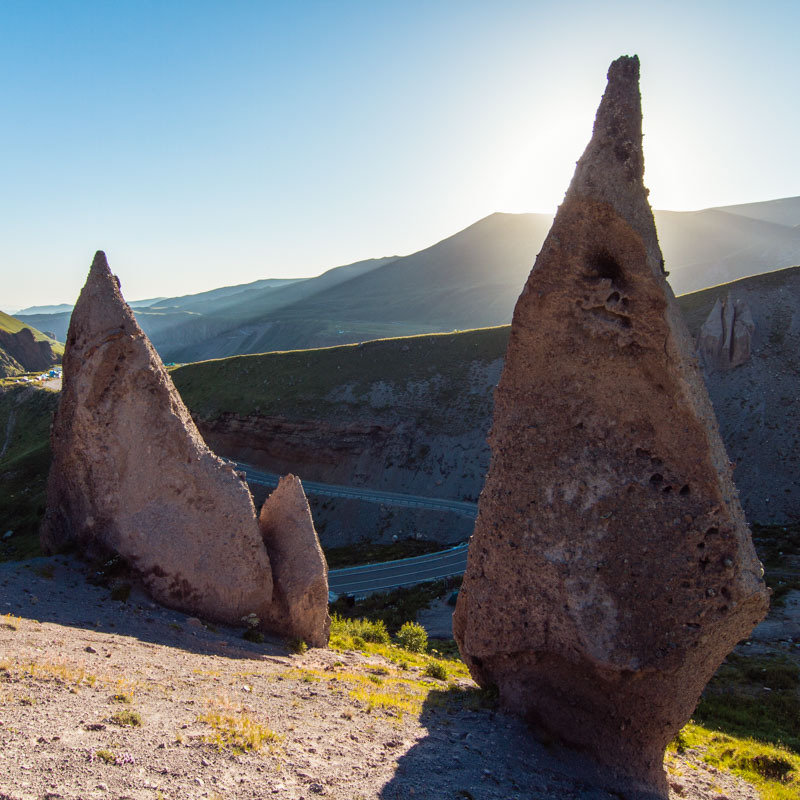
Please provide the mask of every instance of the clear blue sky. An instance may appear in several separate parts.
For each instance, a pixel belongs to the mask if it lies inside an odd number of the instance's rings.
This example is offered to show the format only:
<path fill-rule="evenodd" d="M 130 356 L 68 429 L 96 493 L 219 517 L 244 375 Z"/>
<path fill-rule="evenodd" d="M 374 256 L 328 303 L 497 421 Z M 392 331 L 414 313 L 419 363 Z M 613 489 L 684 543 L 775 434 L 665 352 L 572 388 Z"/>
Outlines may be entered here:
<path fill-rule="evenodd" d="M 75 300 L 95 249 L 105 249 L 129 299 L 185 293 L 262 278 L 308 275 L 357 259 L 419 250 L 494 211 L 555 211 L 586 141 L 610 61 L 621 54 L 640 54 L 645 121 L 646 181 L 656 208 L 688 209 L 800 195 L 798 78 L 800 74 L 800 2 L 674 1 L 669 3 L 504 1 L 280 2 L 237 0 L 0 0 L 0 68 L 1 74 L 0 309 Z"/>

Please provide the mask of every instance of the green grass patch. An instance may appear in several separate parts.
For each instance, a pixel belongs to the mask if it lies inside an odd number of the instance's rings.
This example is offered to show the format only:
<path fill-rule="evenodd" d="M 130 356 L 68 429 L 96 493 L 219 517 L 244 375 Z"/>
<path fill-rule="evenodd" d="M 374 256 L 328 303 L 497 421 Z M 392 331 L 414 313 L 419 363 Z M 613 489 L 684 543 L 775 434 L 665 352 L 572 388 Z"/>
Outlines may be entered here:
<path fill-rule="evenodd" d="M 383 622 L 391 635 L 397 633 L 406 621 L 416 619 L 417 613 L 424 608 L 428 608 L 431 601 L 461 585 L 461 577 L 440 581 L 430 582 L 411 587 L 397 589 L 387 593 L 378 593 L 354 602 L 350 598 L 341 597 L 331 604 L 331 612 L 350 619 L 364 618 Z"/>
<path fill-rule="evenodd" d="M 694 714 L 694 720 L 706 727 L 740 737 L 748 737 L 763 743 L 786 748 L 800 755 L 800 667 L 782 655 L 766 656 L 744 656 L 734 653 L 729 656 L 709 683 Z"/>
<path fill-rule="evenodd" d="M 58 394 L 42 388 L 15 387 L 0 394 L 0 449 L 6 440 L 9 418 L 13 413 L 13 421 L 6 451 L 0 461 L 0 519 L 2 523 L 1 537 L 7 529 L 14 531 L 10 539 L 0 539 L 0 560 L 25 559 L 41 555 L 38 537 L 38 531 L 45 508 L 46 483 L 51 459 L 49 440 L 49 429 L 58 401 Z"/>
<path fill-rule="evenodd" d="M 800 793 L 800 756 L 791 750 L 746 737 L 738 737 L 722 733 L 690 722 L 678 735 L 668 750 L 682 754 L 688 751 L 696 752 L 703 761 L 719 769 L 730 771 L 754 785 L 763 800 L 796 800 Z"/>
<path fill-rule="evenodd" d="M 212 728 L 213 733 L 204 737 L 204 741 L 215 746 L 219 751 L 226 750 L 236 754 L 261 751 L 265 746 L 272 750 L 282 741 L 282 737 L 249 716 L 242 709 L 235 710 L 226 705 L 222 708 L 212 710 L 201 715 L 196 719 Z"/>
<path fill-rule="evenodd" d="M 331 636 L 336 635 L 353 638 L 358 638 L 365 642 L 388 644 L 391 640 L 385 625 L 382 620 L 375 620 L 343 617 L 334 611 L 331 615 Z"/>

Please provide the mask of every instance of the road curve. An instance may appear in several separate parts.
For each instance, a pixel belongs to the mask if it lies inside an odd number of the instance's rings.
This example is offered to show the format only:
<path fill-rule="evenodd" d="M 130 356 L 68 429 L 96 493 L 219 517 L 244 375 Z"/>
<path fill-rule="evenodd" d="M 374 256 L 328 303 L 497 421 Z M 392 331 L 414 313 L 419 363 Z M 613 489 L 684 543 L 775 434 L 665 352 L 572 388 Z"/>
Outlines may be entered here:
<path fill-rule="evenodd" d="M 347 594 L 357 598 L 373 593 L 440 579 L 462 575 L 466 568 L 468 545 L 462 544 L 447 550 L 415 557 L 374 564 L 331 570 L 328 575 L 329 591 L 337 595 Z"/>
<path fill-rule="evenodd" d="M 473 519 L 477 517 L 477 504 L 461 501 L 403 494 L 369 489 L 362 487 L 352 487 L 307 481 L 303 480 L 303 488 L 307 494 L 316 494 L 331 497 L 354 499 L 394 506 L 429 509 L 453 512 Z M 279 476 L 265 472 L 243 462 L 234 462 L 236 469 L 244 473 L 248 483 L 273 487 L 277 487 Z"/>

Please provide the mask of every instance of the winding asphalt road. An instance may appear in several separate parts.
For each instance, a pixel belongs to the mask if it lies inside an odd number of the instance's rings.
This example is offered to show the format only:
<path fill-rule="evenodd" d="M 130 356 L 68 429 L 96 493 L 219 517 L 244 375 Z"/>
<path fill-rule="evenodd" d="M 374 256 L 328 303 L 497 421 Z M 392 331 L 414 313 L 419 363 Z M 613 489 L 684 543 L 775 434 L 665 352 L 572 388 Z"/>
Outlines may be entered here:
<path fill-rule="evenodd" d="M 449 511 L 473 518 L 477 518 L 477 504 L 461 501 L 403 494 L 369 489 L 361 487 L 351 487 L 314 482 L 302 480 L 303 488 L 307 494 L 318 494 L 323 496 L 356 499 L 388 505 Z M 245 463 L 235 461 L 235 466 L 240 472 L 244 472 L 248 483 L 274 487 L 278 485 L 279 475 L 265 472 Z"/>
<path fill-rule="evenodd" d="M 374 564 L 331 570 L 328 577 L 329 591 L 338 595 L 347 594 L 357 598 L 373 593 L 435 580 L 462 575 L 466 568 L 468 545 L 462 544 L 447 550 L 421 556 Z"/>
<path fill-rule="evenodd" d="M 328 578 L 329 590 L 333 597 L 345 594 L 358 598 L 374 593 L 460 575 L 465 572 L 467 559 L 467 543 L 443 551 L 394 561 L 330 570 Z M 306 493 L 376 502 L 388 505 L 449 511 L 473 518 L 477 517 L 477 504 L 458 501 L 327 484 L 302 481 Z M 279 475 L 262 471 L 242 462 L 236 462 L 235 467 L 244 474 L 248 483 L 272 487 L 277 487 Z"/>

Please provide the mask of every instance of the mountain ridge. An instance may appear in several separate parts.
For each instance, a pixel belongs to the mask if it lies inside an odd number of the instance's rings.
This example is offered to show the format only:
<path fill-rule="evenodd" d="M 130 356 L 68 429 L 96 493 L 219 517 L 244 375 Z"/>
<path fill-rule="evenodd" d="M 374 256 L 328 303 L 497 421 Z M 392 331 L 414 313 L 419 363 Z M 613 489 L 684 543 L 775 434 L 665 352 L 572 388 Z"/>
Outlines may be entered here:
<path fill-rule="evenodd" d="M 371 339 L 505 324 L 510 320 L 513 307 L 552 222 L 552 215 L 496 212 L 414 254 L 367 260 L 331 269 L 312 279 L 271 279 L 160 301 L 135 311 L 140 322 L 164 360 L 186 362 L 237 354 L 326 346 Z M 655 211 L 655 217 L 671 285 L 678 295 L 800 263 L 800 225 L 786 224 L 800 219 L 800 197 L 687 212 Z M 66 334 L 70 314 L 23 316 L 27 323 L 53 332 L 59 339 Z"/>

